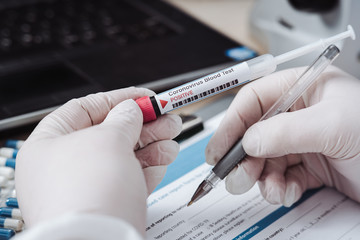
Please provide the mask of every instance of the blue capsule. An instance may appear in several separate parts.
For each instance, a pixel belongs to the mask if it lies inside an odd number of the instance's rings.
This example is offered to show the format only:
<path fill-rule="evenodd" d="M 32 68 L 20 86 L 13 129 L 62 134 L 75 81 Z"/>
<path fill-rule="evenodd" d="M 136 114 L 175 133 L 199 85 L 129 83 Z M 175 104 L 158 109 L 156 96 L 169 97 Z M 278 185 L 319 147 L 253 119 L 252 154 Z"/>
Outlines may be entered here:
<path fill-rule="evenodd" d="M 13 158 L 8 158 L 5 163 L 5 166 L 10 167 L 14 169 L 15 169 L 16 164 L 16 160 Z"/>
<path fill-rule="evenodd" d="M 4 207 L 0 208 L 0 216 L 7 217 L 12 217 L 12 209 L 14 208 L 7 207 Z"/>
<path fill-rule="evenodd" d="M 18 149 L 15 149 L 6 147 L 2 147 L 1 149 L 0 147 L 0 156 L 2 156 L 8 158 L 16 158 L 18 151 Z"/>
<path fill-rule="evenodd" d="M 10 139 L 5 142 L 5 147 L 15 148 L 16 149 L 20 149 L 24 142 L 23 140 L 14 140 Z"/>
<path fill-rule="evenodd" d="M 19 208 L 18 205 L 18 203 L 17 198 L 7 198 L 6 203 L 6 204 L 8 207 Z"/>
<path fill-rule="evenodd" d="M 18 219 L 8 218 L 0 217 L 0 227 L 5 228 L 11 229 L 15 231 L 21 231 L 23 227 L 23 221 Z"/>
<path fill-rule="evenodd" d="M 4 166 L 13 168 L 14 170 L 15 168 L 16 160 L 14 158 L 10 158 L 2 157 L 0 155 L 0 166 Z"/>
<path fill-rule="evenodd" d="M 3 240 L 7 240 L 14 236 L 15 235 L 15 231 L 11 229 L 4 228 L 0 228 L 0 239 Z"/>
<path fill-rule="evenodd" d="M 21 209 L 9 207 L 1 207 L 0 210 L 0 216 L 5 217 L 6 217 L 22 220 L 22 216 L 20 210 Z"/>

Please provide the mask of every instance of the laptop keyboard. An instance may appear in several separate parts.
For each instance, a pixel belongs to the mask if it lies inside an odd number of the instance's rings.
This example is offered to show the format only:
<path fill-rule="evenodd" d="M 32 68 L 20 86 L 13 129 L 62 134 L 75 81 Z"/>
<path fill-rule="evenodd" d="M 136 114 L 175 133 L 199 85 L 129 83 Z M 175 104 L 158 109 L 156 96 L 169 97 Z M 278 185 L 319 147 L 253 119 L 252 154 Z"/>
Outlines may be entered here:
<path fill-rule="evenodd" d="M 121 45 L 127 45 L 146 41 L 157 38 L 163 38 L 176 32 L 168 26 L 161 22 L 161 20 L 146 13 L 128 2 L 119 0 L 49 0 L 35 3 L 28 5 L 9 8 L 0 10 L 0 59 L 22 55 L 27 55 L 33 53 L 40 53 L 44 51 L 59 51 L 111 41 Z"/>

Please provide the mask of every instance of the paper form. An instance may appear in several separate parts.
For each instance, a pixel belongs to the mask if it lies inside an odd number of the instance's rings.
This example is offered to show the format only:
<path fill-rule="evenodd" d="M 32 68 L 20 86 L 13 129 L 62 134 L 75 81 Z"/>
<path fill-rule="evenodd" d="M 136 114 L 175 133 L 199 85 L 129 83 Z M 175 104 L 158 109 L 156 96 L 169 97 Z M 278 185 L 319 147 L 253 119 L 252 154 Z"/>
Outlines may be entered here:
<path fill-rule="evenodd" d="M 212 167 L 204 164 L 205 160 L 204 151 L 207 143 L 223 115 L 219 115 L 206 123 L 204 131 L 191 139 L 181 144 L 181 151 L 174 163 L 169 166 L 168 171 L 164 179 L 154 192 L 148 197 L 148 212 L 146 232 L 146 239 L 162 240 L 166 239 L 177 240 L 237 239 L 241 240 L 250 239 L 261 239 L 265 240 L 280 239 L 294 240 L 301 239 L 331 239 L 342 240 L 359 239 L 360 233 L 360 205 L 334 190 L 330 188 L 317 189 L 306 192 L 300 200 L 291 207 L 287 208 L 280 205 L 271 205 L 264 200 L 256 185 L 247 193 L 240 195 L 231 195 L 225 189 L 224 182 L 221 183 L 206 196 L 189 207 L 186 206 L 192 195 L 199 184 L 208 174 Z"/>

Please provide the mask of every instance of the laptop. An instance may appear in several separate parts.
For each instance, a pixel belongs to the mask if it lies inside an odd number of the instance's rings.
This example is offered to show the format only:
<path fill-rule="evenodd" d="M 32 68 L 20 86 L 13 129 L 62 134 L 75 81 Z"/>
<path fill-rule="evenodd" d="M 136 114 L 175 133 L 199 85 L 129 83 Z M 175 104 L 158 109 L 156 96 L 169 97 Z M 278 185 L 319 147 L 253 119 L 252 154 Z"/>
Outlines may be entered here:
<path fill-rule="evenodd" d="M 229 39 L 206 26 L 167 3 L 159 0 L 5 0 L 0 0 L 0 131 L 36 122 L 66 101 L 92 93 L 132 86 L 146 87 L 158 92 L 174 87 L 201 76 L 255 56 L 253 51 L 236 60 L 227 53 L 229 49 L 239 49 L 240 44 Z"/>

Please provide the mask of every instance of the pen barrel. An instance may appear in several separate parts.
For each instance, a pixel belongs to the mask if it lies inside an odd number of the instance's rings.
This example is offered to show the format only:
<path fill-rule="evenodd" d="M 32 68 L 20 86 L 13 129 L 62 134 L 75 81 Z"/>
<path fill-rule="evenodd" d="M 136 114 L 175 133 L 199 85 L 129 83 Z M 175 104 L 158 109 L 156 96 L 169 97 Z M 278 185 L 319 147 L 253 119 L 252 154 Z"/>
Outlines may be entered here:
<path fill-rule="evenodd" d="M 288 111 L 293 104 L 297 101 L 316 80 L 319 75 L 324 71 L 326 67 L 330 65 L 336 58 L 339 55 L 340 51 L 335 45 L 330 45 L 304 72 L 293 84 L 275 103 L 262 117 L 259 121 L 265 120 L 274 116 L 281 113 Z"/>
<path fill-rule="evenodd" d="M 243 148 L 242 142 L 240 139 L 228 152 L 216 165 L 212 170 L 220 179 L 224 179 L 235 167 L 238 163 L 239 163 L 246 157 L 246 153 L 244 149 Z"/>

